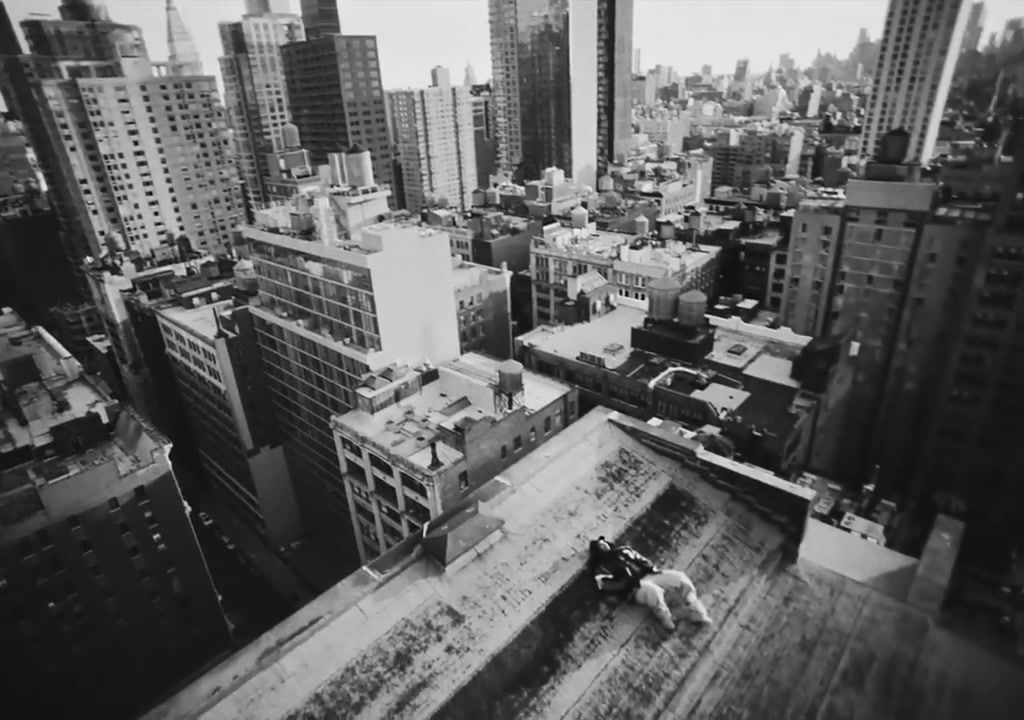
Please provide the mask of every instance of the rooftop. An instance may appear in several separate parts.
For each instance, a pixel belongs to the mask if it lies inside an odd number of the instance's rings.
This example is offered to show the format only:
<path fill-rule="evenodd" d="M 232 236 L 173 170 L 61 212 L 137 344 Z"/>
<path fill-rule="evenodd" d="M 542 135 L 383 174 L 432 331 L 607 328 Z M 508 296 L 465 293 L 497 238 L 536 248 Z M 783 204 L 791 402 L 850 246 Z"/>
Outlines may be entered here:
<path fill-rule="evenodd" d="M 86 375 L 77 360 L 45 330 L 39 327 L 29 327 L 9 308 L 0 309 L 0 392 L 6 392 L 11 402 L 0 403 L 0 455 L 24 447 L 42 448 L 53 442 L 52 429 L 65 423 L 96 412 L 105 423 L 116 404 L 99 381 Z"/>
<path fill-rule="evenodd" d="M 643 323 L 646 314 L 645 310 L 624 306 L 619 307 L 588 322 L 571 325 L 549 326 L 540 326 L 516 338 L 516 342 L 533 346 L 540 350 L 574 360 L 582 353 L 603 358 L 607 369 L 617 369 L 630 358 L 631 328 Z"/>
<path fill-rule="evenodd" d="M 162 448 L 169 447 L 166 438 L 130 408 L 123 408 L 108 438 L 83 451 L 68 455 L 24 463 L 0 472 L 0 530 L 4 530 L 43 511 L 46 506 L 45 500 L 57 484 L 67 482 L 86 482 L 83 477 L 92 473 L 108 498 L 111 477 L 124 478 L 158 461 L 157 453 Z M 76 485 L 76 492 L 66 497 L 71 499 L 48 512 L 71 514 L 78 510 L 70 505 L 87 501 L 94 497 L 90 484 L 84 490 Z"/>
<path fill-rule="evenodd" d="M 652 449 L 647 439 L 599 407 L 478 491 L 479 513 L 492 529 L 482 542 L 445 567 L 416 538 L 350 577 L 149 714 L 149 718 L 298 718 L 335 716 L 387 718 L 720 717 L 840 717 L 1017 718 L 1024 695 L 1024 670 L 946 631 L 916 607 L 877 588 L 864 571 L 856 577 L 786 552 L 788 533 L 743 500 L 743 493 L 710 484 L 704 474 Z M 663 566 L 687 569 L 716 622 L 711 628 L 684 623 L 667 633 L 640 607 L 600 602 L 583 570 L 588 541 L 599 534 L 627 542 Z M 806 505 L 805 494 L 751 479 L 763 492 Z"/>
<path fill-rule="evenodd" d="M 438 379 L 423 386 L 420 391 L 374 413 L 357 409 L 333 418 L 334 426 L 367 438 L 393 456 L 403 458 L 425 470 L 432 462 L 431 443 L 435 443 L 438 458 L 443 465 L 452 465 L 464 456 L 459 449 L 443 442 L 441 428 L 453 432 L 458 427 L 481 420 L 500 417 L 501 412 L 496 405 L 495 389 L 498 381 L 498 370 L 507 363 L 476 353 L 466 353 L 438 368 Z M 523 371 L 523 406 L 529 414 L 544 409 L 571 389 L 566 385 L 529 371 Z"/>
<path fill-rule="evenodd" d="M 194 307 L 182 307 L 171 304 L 164 305 L 158 311 L 159 315 L 197 336 L 210 340 L 215 339 L 219 331 L 219 327 L 216 317 L 220 311 L 233 305 L 231 299 Z"/>
<path fill-rule="evenodd" d="M 799 350 L 811 342 L 812 336 L 800 335 L 785 327 L 773 328 L 746 322 L 736 316 L 725 318 L 708 315 L 708 320 L 716 329 L 714 347 L 707 360 L 722 367 L 744 370 L 744 374 L 782 384 L 788 384 L 793 359 L 798 355 Z"/>
<path fill-rule="evenodd" d="M 490 278 L 503 276 L 502 270 L 489 266 L 465 261 L 453 256 L 452 268 L 453 284 L 456 290 L 478 286 Z"/>

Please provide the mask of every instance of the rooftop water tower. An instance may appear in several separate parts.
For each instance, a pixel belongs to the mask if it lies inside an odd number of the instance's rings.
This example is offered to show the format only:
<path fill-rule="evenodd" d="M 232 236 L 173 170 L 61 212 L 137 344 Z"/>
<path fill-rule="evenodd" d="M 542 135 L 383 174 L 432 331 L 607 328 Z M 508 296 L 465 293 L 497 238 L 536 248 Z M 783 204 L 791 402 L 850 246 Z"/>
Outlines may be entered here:
<path fill-rule="evenodd" d="M 346 152 L 344 158 L 345 173 L 348 184 L 355 187 L 366 187 L 375 185 L 371 153 L 355 143 Z"/>
<path fill-rule="evenodd" d="M 674 319 L 676 315 L 676 303 L 683 286 L 674 278 L 668 275 L 652 280 L 648 286 L 649 308 L 649 317 L 654 320 L 667 321 Z"/>
<path fill-rule="evenodd" d="M 677 304 L 678 308 L 676 318 L 679 323 L 684 326 L 694 328 L 701 327 L 704 323 L 708 299 L 704 292 L 693 289 L 678 296 Z"/>

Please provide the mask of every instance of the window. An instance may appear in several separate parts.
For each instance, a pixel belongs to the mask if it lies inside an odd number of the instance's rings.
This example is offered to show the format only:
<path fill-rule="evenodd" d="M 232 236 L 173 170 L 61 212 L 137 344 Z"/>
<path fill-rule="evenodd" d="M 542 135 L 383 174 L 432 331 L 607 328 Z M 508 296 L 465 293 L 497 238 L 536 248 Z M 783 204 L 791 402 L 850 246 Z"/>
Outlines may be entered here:
<path fill-rule="evenodd" d="M 551 430 L 551 419 L 552 418 L 548 417 L 544 419 L 544 433 L 546 434 L 550 432 Z"/>
<path fill-rule="evenodd" d="M 469 485 L 468 474 L 465 470 L 459 474 L 459 483 L 461 491 L 465 491 L 469 489 Z"/>
<path fill-rule="evenodd" d="M 120 505 L 118 498 L 109 498 L 108 505 L 111 510 L 116 510 Z"/>
<path fill-rule="evenodd" d="M 513 443 L 513 447 L 514 451 L 520 451 L 522 448 L 522 443 L 521 436 L 515 436 Z"/>
<path fill-rule="evenodd" d="M 500 454 L 502 459 L 503 459 L 507 458 L 508 454 L 508 448 L 506 445 L 502 445 L 501 448 L 501 452 Z"/>
<path fill-rule="evenodd" d="M 536 429 L 535 428 L 531 428 L 529 434 L 529 439 L 531 443 L 536 441 L 537 435 Z"/>

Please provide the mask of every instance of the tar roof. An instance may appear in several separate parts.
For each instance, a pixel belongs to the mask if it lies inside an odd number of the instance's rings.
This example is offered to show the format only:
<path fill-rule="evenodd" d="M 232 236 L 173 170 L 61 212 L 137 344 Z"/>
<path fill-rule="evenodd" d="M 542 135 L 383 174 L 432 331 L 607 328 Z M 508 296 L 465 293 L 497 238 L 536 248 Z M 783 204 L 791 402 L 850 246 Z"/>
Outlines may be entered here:
<path fill-rule="evenodd" d="M 1024 671 L 947 633 L 906 604 L 811 562 L 783 560 L 784 533 L 726 492 L 707 485 L 692 472 L 648 448 L 609 421 L 608 411 L 598 408 L 500 476 L 510 488 L 481 506 L 481 512 L 505 522 L 496 542 L 471 552 L 464 565 L 444 571 L 432 560 L 415 555 L 383 583 L 364 570 L 152 713 L 150 717 L 261 718 L 381 717 L 394 718 L 844 717 L 1015 718 L 1024 699 Z M 665 567 L 685 568 L 697 585 L 717 624 L 709 628 L 685 623 L 666 633 L 641 608 L 600 602 L 583 570 L 587 541 L 601 534 L 627 541 Z"/>

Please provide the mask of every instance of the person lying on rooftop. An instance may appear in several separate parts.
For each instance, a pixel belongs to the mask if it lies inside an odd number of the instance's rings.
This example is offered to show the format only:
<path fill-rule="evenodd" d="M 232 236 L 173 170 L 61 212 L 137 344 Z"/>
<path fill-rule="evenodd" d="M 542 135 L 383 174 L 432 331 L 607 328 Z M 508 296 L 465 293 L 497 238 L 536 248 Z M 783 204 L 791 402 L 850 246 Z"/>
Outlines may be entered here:
<path fill-rule="evenodd" d="M 590 542 L 588 568 L 599 592 L 620 597 L 651 609 L 660 622 L 670 631 L 676 627 L 666 601 L 666 591 L 682 590 L 690 619 L 707 624 L 712 622 L 705 606 L 699 599 L 694 585 L 687 575 L 681 571 L 660 568 L 647 558 L 628 546 L 616 546 L 602 536 Z"/>

